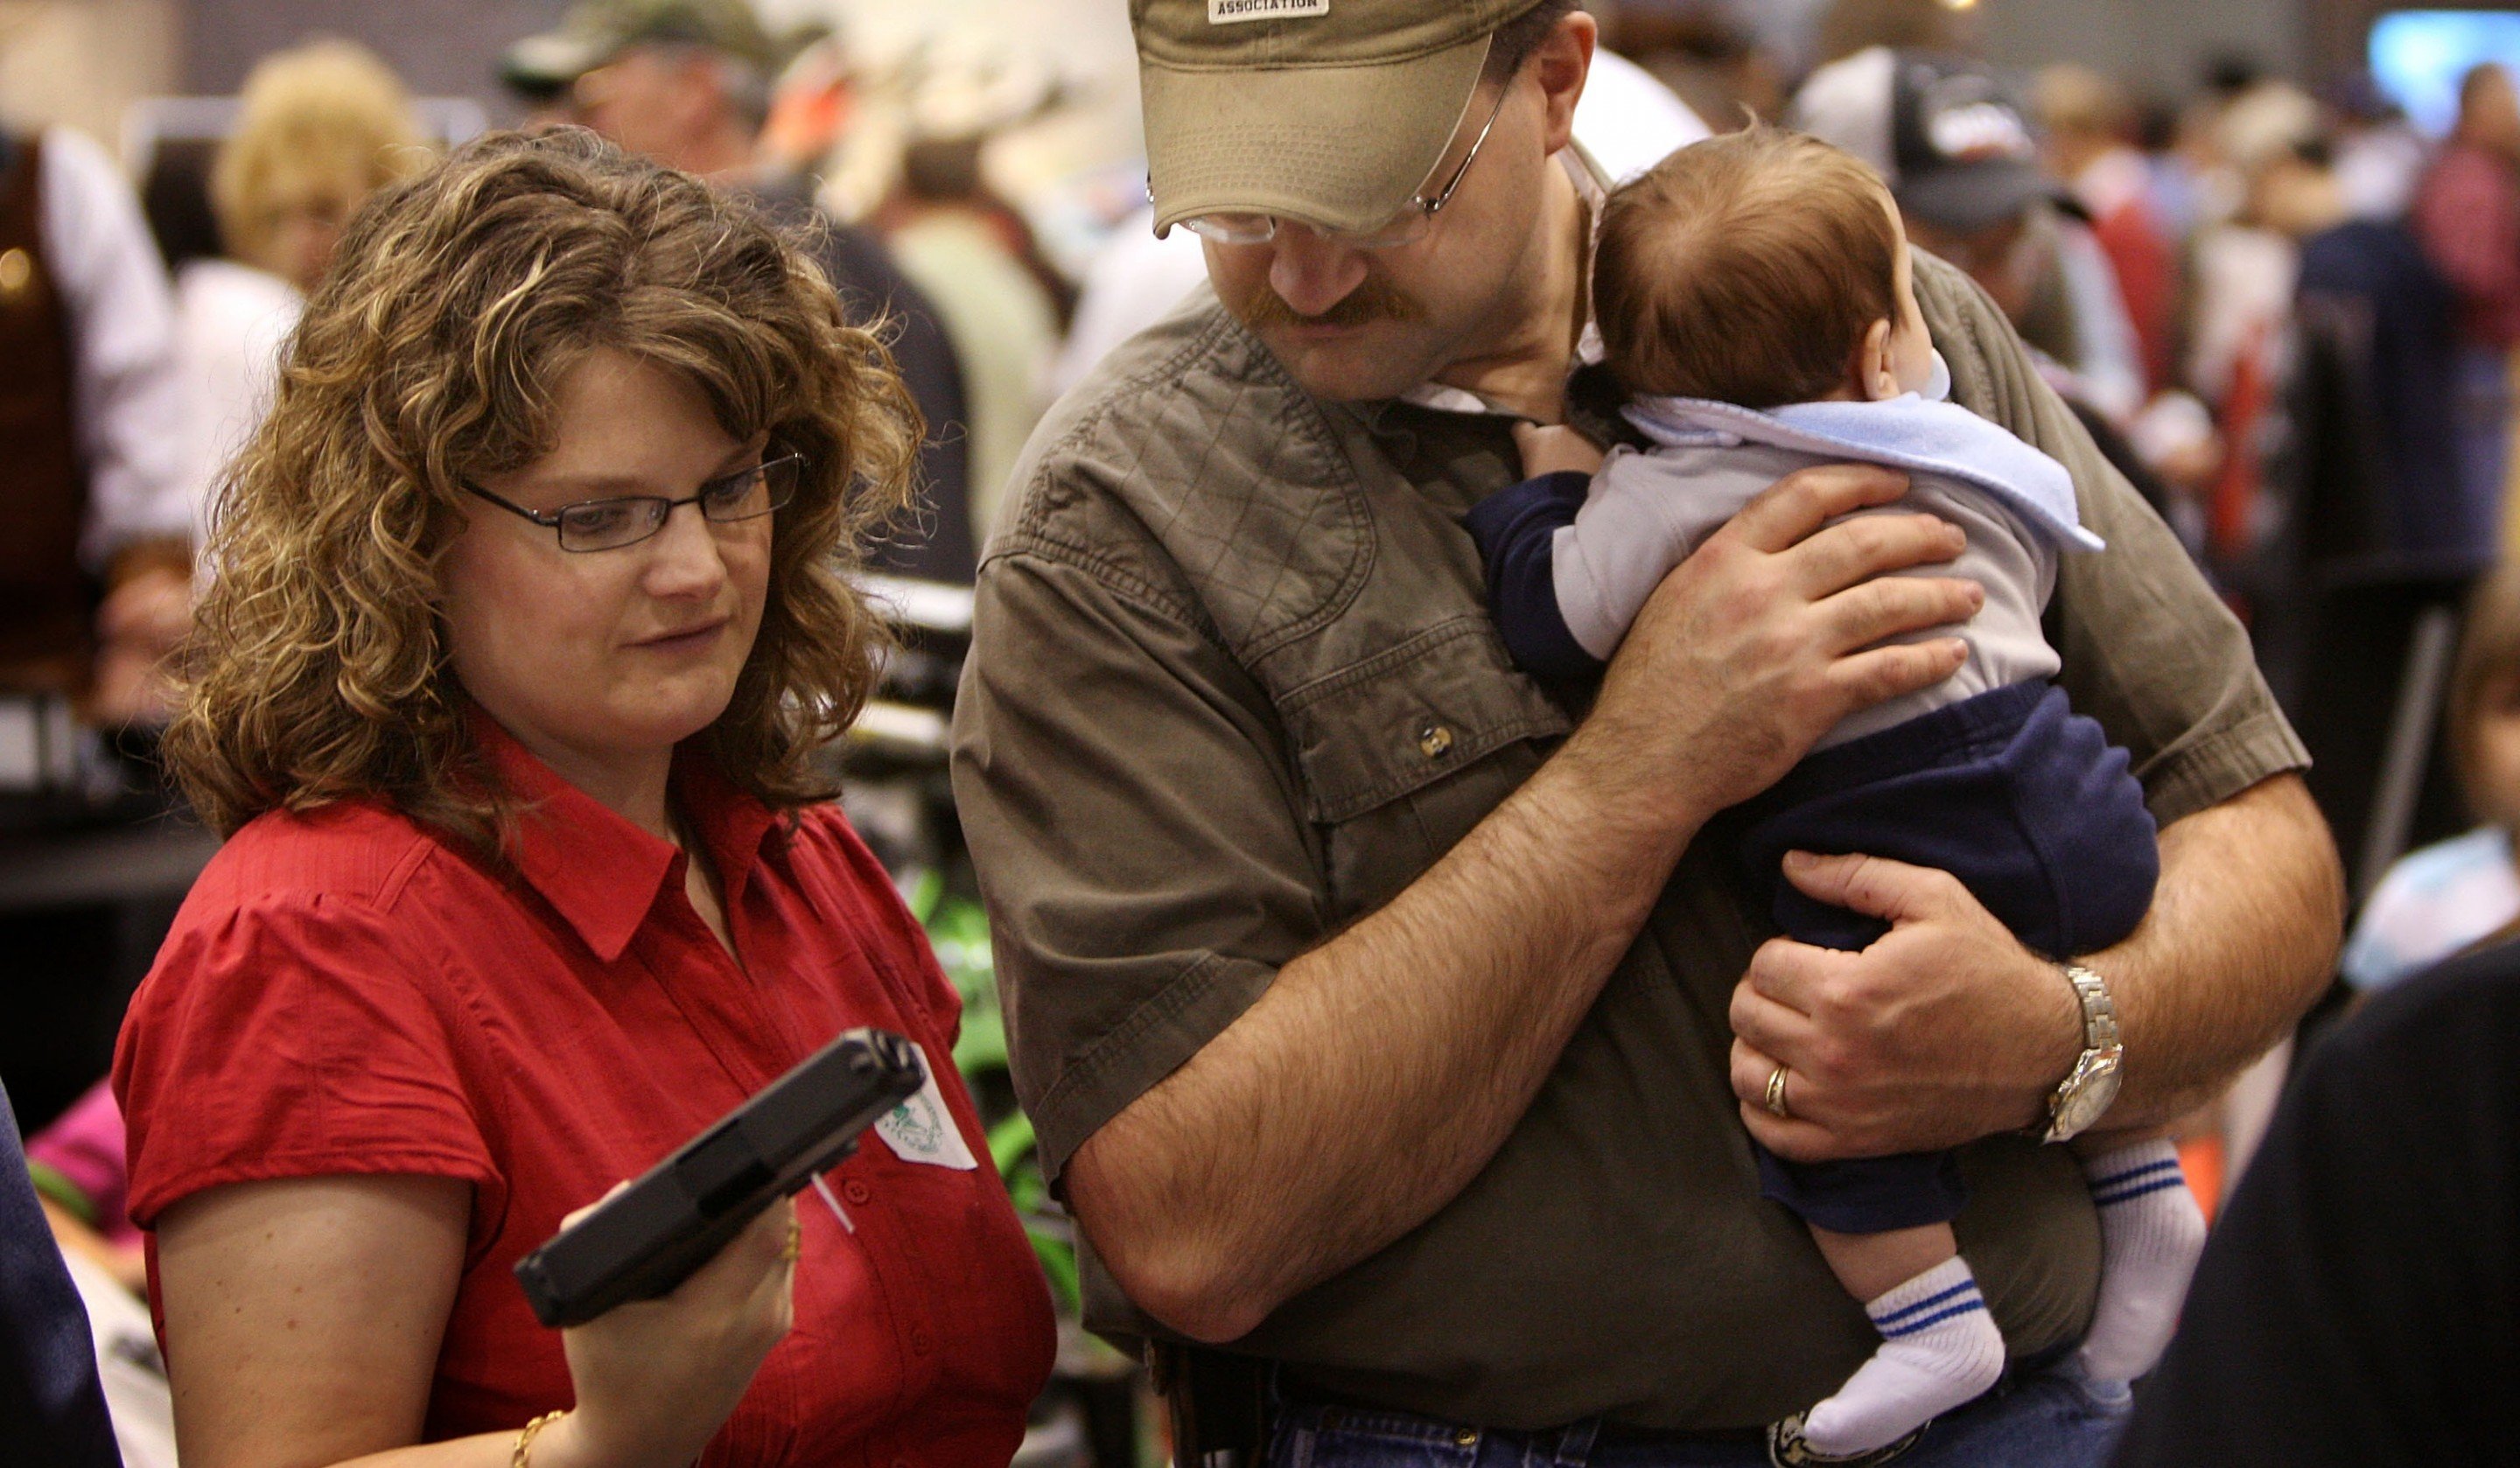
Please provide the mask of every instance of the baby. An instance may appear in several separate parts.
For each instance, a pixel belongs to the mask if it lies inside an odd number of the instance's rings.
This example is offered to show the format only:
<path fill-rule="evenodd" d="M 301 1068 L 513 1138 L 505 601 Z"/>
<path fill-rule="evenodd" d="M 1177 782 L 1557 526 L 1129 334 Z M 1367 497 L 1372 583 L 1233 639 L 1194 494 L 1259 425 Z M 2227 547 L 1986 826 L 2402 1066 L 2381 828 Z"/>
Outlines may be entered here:
<path fill-rule="evenodd" d="M 2060 665 L 2040 625 L 2061 554 L 2101 548 L 2078 520 L 2072 479 L 2057 462 L 1944 398 L 1950 378 L 1921 320 L 1898 210 L 1878 178 L 1853 156 L 1803 135 L 1762 127 L 1687 148 L 1613 194 L 1603 209 L 1593 290 L 1609 364 L 1634 399 L 1626 414 L 1655 447 L 1601 454 L 1568 428 L 1522 429 L 1526 480 L 1475 507 L 1469 521 L 1487 565 L 1491 610 L 1517 663 L 1546 680 L 1597 675 L 1663 576 L 1758 493 L 1792 471 L 1820 464 L 1869 461 L 1909 471 L 1912 490 L 1876 512 L 1931 512 L 1962 527 L 1968 547 L 1956 562 L 1907 573 L 1966 578 L 1984 587 L 1984 607 L 1958 631 L 1969 648 L 1963 669 L 1942 684 L 1852 715 L 1751 808 L 1744 849 L 1754 884 L 1791 937 L 1843 950 L 1868 946 L 1883 925 L 1805 896 L 1779 876 L 1785 852 L 1865 853 L 1953 871 L 2027 947 L 2063 960 L 2126 938 L 2148 909 L 2159 868 L 2155 827 L 2123 751 L 2048 682 Z M 1835 1395 L 1771 1430 L 1778 1461 L 1822 1461 L 1884 1448 L 1995 1385 L 2006 1352 L 1951 1228 L 1965 1194 L 1950 1153 L 1798 1166 L 1754 1144 L 1764 1194 L 1792 1208 L 1883 1339 L 1875 1354 Z M 2119 1139 L 2082 1158 L 2102 1224 L 2104 1283 L 2080 1365 L 2093 1379 L 2128 1380 L 2148 1369 L 2166 1343 L 2205 1230 L 2169 1141 Z"/>

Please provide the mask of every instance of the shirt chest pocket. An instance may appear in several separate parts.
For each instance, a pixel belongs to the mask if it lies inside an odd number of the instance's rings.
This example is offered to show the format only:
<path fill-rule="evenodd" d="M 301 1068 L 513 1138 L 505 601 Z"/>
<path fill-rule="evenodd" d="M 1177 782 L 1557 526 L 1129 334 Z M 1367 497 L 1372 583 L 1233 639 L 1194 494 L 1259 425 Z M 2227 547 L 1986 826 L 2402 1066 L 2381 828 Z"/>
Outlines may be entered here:
<path fill-rule="evenodd" d="M 1537 769 L 1551 741 L 1568 733 L 1569 720 L 1530 680 L 1514 670 L 1484 617 L 1456 617 L 1415 635 L 1395 646 L 1291 690 L 1280 702 L 1305 790 L 1308 817 L 1321 836 L 1335 919 L 1344 921 L 1382 905 L 1446 852 Z"/>

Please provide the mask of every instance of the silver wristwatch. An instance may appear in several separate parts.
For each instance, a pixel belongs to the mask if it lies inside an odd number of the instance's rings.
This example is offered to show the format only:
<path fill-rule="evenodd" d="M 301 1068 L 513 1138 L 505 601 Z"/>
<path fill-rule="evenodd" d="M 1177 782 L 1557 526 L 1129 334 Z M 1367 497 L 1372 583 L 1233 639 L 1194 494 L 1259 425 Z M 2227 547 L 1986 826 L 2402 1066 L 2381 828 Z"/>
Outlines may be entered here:
<path fill-rule="evenodd" d="M 2048 1098 L 2048 1125 L 2041 1139 L 2046 1142 L 2065 1141 L 2091 1128 L 2110 1106 L 2120 1090 L 2123 1054 L 2116 1009 L 2104 982 L 2098 974 L 2079 963 L 2065 962 L 2057 966 L 2076 991 L 2082 1012 L 2085 1047 L 2071 1070 Z"/>

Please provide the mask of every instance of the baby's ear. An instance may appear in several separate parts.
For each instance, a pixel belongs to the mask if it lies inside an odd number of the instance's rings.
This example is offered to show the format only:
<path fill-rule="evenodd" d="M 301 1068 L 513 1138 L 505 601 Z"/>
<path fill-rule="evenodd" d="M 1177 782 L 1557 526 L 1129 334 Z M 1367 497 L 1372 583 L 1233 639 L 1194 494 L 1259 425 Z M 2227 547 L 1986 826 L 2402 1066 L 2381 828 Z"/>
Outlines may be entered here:
<path fill-rule="evenodd" d="M 1851 385 L 1860 401 L 1881 401 L 1898 396 L 1901 392 L 1893 344 L 1896 329 L 1891 319 L 1876 319 L 1867 329 L 1855 354 Z"/>

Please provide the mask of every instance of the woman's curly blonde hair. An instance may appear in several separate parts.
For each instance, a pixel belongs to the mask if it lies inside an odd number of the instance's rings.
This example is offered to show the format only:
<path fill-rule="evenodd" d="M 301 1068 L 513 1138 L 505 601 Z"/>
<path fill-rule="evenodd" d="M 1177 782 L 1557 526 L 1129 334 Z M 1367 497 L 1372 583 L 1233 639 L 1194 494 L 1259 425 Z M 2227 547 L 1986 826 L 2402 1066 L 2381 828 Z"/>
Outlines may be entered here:
<path fill-rule="evenodd" d="M 372 797 L 496 859 L 512 806 L 472 743 L 439 611 L 438 562 L 463 519 L 462 481 L 527 466 L 556 443 L 556 387 L 585 351 L 610 347 L 693 382 L 732 438 L 772 434 L 807 460 L 794 499 L 775 515 L 769 591 L 756 641 L 726 711 L 694 741 L 733 784 L 781 809 L 830 797 L 811 756 L 856 718 L 872 684 L 884 630 L 845 579 L 864 546 L 907 508 L 921 423 L 878 334 L 851 321 L 819 270 L 750 207 L 686 175 L 635 159 L 581 129 L 489 135 L 459 150 L 431 172 L 381 191 L 358 214 L 289 345 L 272 412 L 220 483 L 207 556 L 214 574 L 180 660 L 185 698 L 163 741 L 169 764 L 203 820 L 224 835 L 261 813 Z"/>

